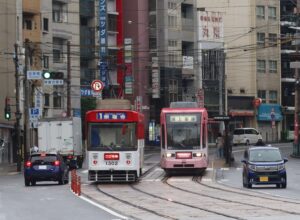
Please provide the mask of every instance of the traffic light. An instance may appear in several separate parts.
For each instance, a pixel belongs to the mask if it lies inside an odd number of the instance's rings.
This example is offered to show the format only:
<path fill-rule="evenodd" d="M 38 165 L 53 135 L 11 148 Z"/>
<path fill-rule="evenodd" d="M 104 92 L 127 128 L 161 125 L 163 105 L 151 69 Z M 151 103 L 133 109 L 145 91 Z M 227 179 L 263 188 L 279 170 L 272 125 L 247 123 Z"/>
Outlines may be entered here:
<path fill-rule="evenodd" d="M 5 110 L 4 108 L 5 114 L 4 115 L 5 119 L 10 120 L 11 116 L 11 111 L 10 107 L 9 98 L 6 98 L 5 101 Z"/>
<path fill-rule="evenodd" d="M 46 70 L 44 71 L 43 72 L 43 78 L 46 79 L 63 79 L 64 77 L 64 73 L 59 71 L 50 71 Z"/>

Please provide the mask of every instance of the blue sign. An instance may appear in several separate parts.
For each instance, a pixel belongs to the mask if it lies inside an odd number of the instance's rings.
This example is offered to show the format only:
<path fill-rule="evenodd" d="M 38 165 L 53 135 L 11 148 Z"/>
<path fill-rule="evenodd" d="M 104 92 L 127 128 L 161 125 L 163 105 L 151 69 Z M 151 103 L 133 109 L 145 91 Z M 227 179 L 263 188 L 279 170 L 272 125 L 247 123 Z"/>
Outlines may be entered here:
<path fill-rule="evenodd" d="M 84 96 L 93 96 L 92 90 L 90 89 L 84 88 L 79 89 L 81 90 L 81 94 L 82 98 Z"/>
<path fill-rule="evenodd" d="M 99 40 L 100 52 L 99 50 L 100 62 L 99 66 L 100 74 L 100 79 L 104 84 L 105 88 L 107 88 L 108 82 L 108 76 L 107 78 L 108 71 L 106 58 L 108 54 L 107 45 L 107 0 L 100 0 L 99 3 Z"/>
<path fill-rule="evenodd" d="M 123 120 L 127 119 L 127 114 L 125 113 L 111 113 L 107 112 L 103 113 L 104 112 L 99 112 L 98 114 L 97 112 L 96 118 L 100 120 Z"/>
<path fill-rule="evenodd" d="M 261 121 L 281 121 L 283 117 L 282 118 L 281 106 L 278 104 L 261 104 L 258 109 L 258 120 Z"/>
<path fill-rule="evenodd" d="M 81 115 L 81 109 L 79 109 L 75 108 L 74 110 L 73 108 L 73 116 L 75 117 L 79 117 L 80 119 Z"/>

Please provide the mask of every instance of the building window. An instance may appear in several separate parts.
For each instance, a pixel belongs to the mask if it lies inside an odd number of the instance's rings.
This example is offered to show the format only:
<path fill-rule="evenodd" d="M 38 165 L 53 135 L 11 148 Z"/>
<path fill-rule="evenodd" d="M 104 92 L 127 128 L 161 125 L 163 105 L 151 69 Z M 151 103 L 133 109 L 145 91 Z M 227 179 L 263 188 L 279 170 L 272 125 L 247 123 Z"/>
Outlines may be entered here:
<path fill-rule="evenodd" d="M 170 67 L 174 67 L 178 65 L 178 61 L 177 58 L 178 58 L 176 54 L 175 53 L 171 53 L 170 55 L 169 53 L 169 65 Z"/>
<path fill-rule="evenodd" d="M 257 60 L 257 72 L 260 73 L 265 73 L 266 71 L 266 61 L 264 60 Z"/>
<path fill-rule="evenodd" d="M 277 44 L 277 34 L 274 34 L 270 33 L 269 36 L 268 40 L 269 42 L 269 46 L 275 46 L 276 48 Z"/>
<path fill-rule="evenodd" d="M 48 31 L 49 29 L 49 19 L 47 18 L 43 18 L 43 29 L 44 31 Z"/>
<path fill-rule="evenodd" d="M 149 49 L 156 49 L 157 47 L 157 39 L 155 38 L 149 38 Z"/>
<path fill-rule="evenodd" d="M 54 92 L 53 95 L 53 107 L 56 108 L 61 108 L 62 104 L 62 98 L 60 93 L 58 92 Z"/>
<path fill-rule="evenodd" d="M 177 47 L 177 41 L 175 40 L 168 40 L 168 46 L 171 47 Z"/>
<path fill-rule="evenodd" d="M 168 2 L 168 9 L 174 10 L 175 8 L 176 10 L 177 4 L 175 2 Z"/>
<path fill-rule="evenodd" d="M 269 73 L 277 73 L 277 61 L 275 60 L 269 60 Z"/>
<path fill-rule="evenodd" d="M 62 63 L 64 61 L 63 52 L 64 39 L 58 38 L 53 38 L 53 62 L 56 63 Z"/>
<path fill-rule="evenodd" d="M 257 33 L 257 44 L 261 46 L 265 46 L 265 33 Z"/>
<path fill-rule="evenodd" d="M 277 91 L 275 91 L 271 90 L 270 92 L 269 90 L 269 103 L 277 103 Z"/>
<path fill-rule="evenodd" d="M 170 102 L 173 102 L 178 101 L 178 81 L 174 79 L 170 79 L 172 80 L 169 80 L 169 98 Z"/>
<path fill-rule="evenodd" d="M 177 26 L 177 16 L 169 15 L 168 18 L 168 24 L 169 28 L 176 28 Z"/>
<path fill-rule="evenodd" d="M 268 7 L 268 18 L 274 20 L 276 20 L 277 15 L 276 14 L 276 7 Z"/>
<path fill-rule="evenodd" d="M 256 14 L 257 18 L 264 19 L 265 17 L 265 7 L 263 6 L 257 6 L 256 9 Z"/>
<path fill-rule="evenodd" d="M 44 107 L 49 107 L 50 105 L 50 95 L 47 93 L 45 93 L 44 96 Z"/>
<path fill-rule="evenodd" d="M 266 91 L 264 90 L 258 90 L 258 98 L 261 98 L 262 99 L 262 103 L 266 103 Z"/>
<path fill-rule="evenodd" d="M 58 23 L 67 22 L 67 14 L 66 10 L 63 9 L 66 7 L 64 4 L 53 4 L 53 10 L 52 14 L 53 18 L 53 22 Z"/>
<path fill-rule="evenodd" d="M 48 69 L 49 67 L 49 56 L 45 56 L 44 54 L 43 59 L 43 68 Z"/>
<path fill-rule="evenodd" d="M 32 30 L 32 20 L 30 19 L 25 19 L 23 25 L 23 29 L 30 30 Z"/>

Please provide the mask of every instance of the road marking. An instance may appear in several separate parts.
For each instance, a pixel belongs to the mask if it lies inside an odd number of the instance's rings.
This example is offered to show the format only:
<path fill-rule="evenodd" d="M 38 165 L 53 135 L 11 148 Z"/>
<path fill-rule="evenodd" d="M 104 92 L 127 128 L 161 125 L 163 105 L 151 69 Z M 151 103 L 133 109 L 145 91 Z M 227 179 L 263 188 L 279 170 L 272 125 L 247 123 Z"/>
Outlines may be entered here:
<path fill-rule="evenodd" d="M 88 173 L 88 170 L 82 170 L 84 171 L 79 171 L 82 173 Z"/>
<path fill-rule="evenodd" d="M 168 180 L 171 182 L 188 182 L 193 180 L 190 179 L 176 178 L 175 178 L 172 178 Z"/>
<path fill-rule="evenodd" d="M 207 171 L 212 171 L 214 169 L 212 168 L 206 168 Z"/>
<path fill-rule="evenodd" d="M 228 171 L 230 169 L 228 168 L 220 168 L 221 170 Z"/>
<path fill-rule="evenodd" d="M 84 196 L 80 195 L 82 196 L 77 196 L 76 194 L 71 191 L 71 188 L 70 190 L 71 192 L 79 198 L 99 208 L 118 218 L 126 220 L 130 220 L 129 218 L 118 213 L 112 210 L 97 203 Z"/>
<path fill-rule="evenodd" d="M 210 178 L 202 178 L 201 181 L 207 182 L 211 182 L 213 180 Z"/>

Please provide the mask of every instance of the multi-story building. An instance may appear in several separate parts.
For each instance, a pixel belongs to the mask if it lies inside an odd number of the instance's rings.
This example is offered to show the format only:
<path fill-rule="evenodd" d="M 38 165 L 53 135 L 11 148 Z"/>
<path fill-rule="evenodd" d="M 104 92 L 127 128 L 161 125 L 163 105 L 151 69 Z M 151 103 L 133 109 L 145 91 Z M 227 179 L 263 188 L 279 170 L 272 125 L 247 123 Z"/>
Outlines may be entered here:
<path fill-rule="evenodd" d="M 149 106 L 148 97 L 149 89 L 148 80 L 149 76 L 148 39 L 148 15 L 144 13 L 147 9 L 147 0 L 141 0 L 137 1 L 131 0 L 90 1 L 80 0 L 81 40 L 81 64 L 81 92 L 83 98 L 93 96 L 90 85 L 93 80 L 99 79 L 106 83 L 102 95 L 103 99 L 111 98 L 118 99 L 122 98 L 129 99 L 134 108 L 144 113 L 146 122 L 146 131 L 149 119 Z M 105 69 L 101 68 L 104 63 Z"/>
<path fill-rule="evenodd" d="M 1 5 L 0 10 L 1 17 L 0 22 L 0 31 L 1 35 L 0 40 L 0 80 L 1 84 L 0 89 L 0 112 L 1 110 L 0 119 L 0 164 L 7 163 L 16 162 L 17 158 L 17 147 L 14 141 L 16 139 L 12 136 L 14 135 L 15 111 L 15 95 L 16 91 L 15 76 L 14 50 L 15 52 L 14 46 L 16 43 L 22 46 L 22 1 L 18 0 L 14 1 L 1 1 L 0 2 Z M 9 121 L 4 118 L 5 101 L 7 97 L 10 103 L 11 117 Z"/>
<path fill-rule="evenodd" d="M 295 100 L 295 69 L 290 68 L 290 62 L 295 61 L 294 57 L 296 50 L 295 41 L 294 39 L 296 31 L 295 27 L 297 26 L 297 13 L 296 15 L 297 0 L 289 0 L 291 1 L 284 0 L 280 0 L 281 16 L 281 55 L 282 89 L 281 98 L 282 96 L 283 116 L 283 129 L 285 138 L 289 140 L 293 140 L 294 138 L 293 132 L 294 128 L 294 122 Z"/>
<path fill-rule="evenodd" d="M 212 118 L 215 116 L 224 114 L 225 97 L 224 94 L 224 53 L 222 33 L 223 22 L 217 9 L 215 13 L 202 11 L 196 0 L 188 0 L 184 1 L 174 0 L 163 1 L 157 0 L 149 0 L 149 45 L 152 63 L 152 89 L 151 112 L 151 118 L 159 124 L 159 116 L 161 108 L 169 106 L 172 101 L 197 101 L 200 106 L 204 106 L 208 109 L 209 117 Z"/>
<path fill-rule="evenodd" d="M 227 94 L 227 111 L 228 115 L 232 116 L 231 127 L 257 127 L 262 133 L 264 140 L 269 141 L 278 139 L 280 136 L 282 115 L 281 112 L 281 95 L 280 44 L 280 2 L 275 0 L 266 1 L 256 0 L 241 0 L 237 1 L 213 0 L 202 1 L 198 0 L 198 7 L 203 7 L 207 11 L 219 11 L 224 13 L 224 46 L 226 53 L 225 65 Z M 253 105 L 253 101 L 258 98 L 263 102 L 257 108 Z"/>

